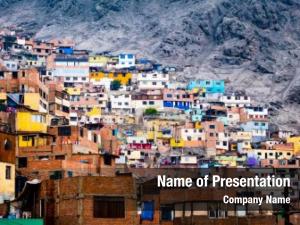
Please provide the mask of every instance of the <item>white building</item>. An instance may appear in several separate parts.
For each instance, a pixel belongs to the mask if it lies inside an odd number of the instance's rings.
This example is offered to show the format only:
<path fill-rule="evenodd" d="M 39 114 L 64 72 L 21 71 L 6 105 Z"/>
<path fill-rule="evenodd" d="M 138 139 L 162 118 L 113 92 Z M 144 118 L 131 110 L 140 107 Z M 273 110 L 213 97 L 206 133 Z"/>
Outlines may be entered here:
<path fill-rule="evenodd" d="M 246 107 L 247 117 L 248 119 L 253 120 L 263 120 L 268 119 L 268 110 L 267 108 L 259 107 L 248 107 L 247 109 Z"/>
<path fill-rule="evenodd" d="M 219 150 L 223 150 L 227 151 L 229 148 L 229 139 L 228 134 L 223 132 L 219 132 L 218 134 L 218 138 L 216 144 L 216 148 Z"/>
<path fill-rule="evenodd" d="M 132 100 L 132 104 L 134 109 L 137 110 L 144 110 L 148 108 L 154 108 L 158 110 L 162 110 L 163 108 L 163 100 L 161 99 L 156 99 L 158 100 L 152 99 L 147 99 L 143 100 Z"/>
<path fill-rule="evenodd" d="M 133 108 L 137 111 L 143 111 L 148 108 L 154 108 L 158 110 L 164 109 L 163 108 L 163 96 L 161 90 L 149 90 L 147 91 L 135 93 L 132 96 L 132 102 Z"/>
<path fill-rule="evenodd" d="M 114 80 L 111 78 L 107 78 L 105 77 L 99 80 L 94 79 L 90 79 L 90 83 L 91 83 L 96 86 L 104 86 L 106 90 L 110 90 L 111 84 L 111 82 Z"/>
<path fill-rule="evenodd" d="M 117 63 L 116 68 L 128 68 L 135 67 L 135 55 L 133 54 L 120 54 L 118 57 L 118 65 Z"/>
<path fill-rule="evenodd" d="M 240 116 L 239 112 L 234 111 L 230 110 L 228 110 L 227 113 L 227 121 L 229 126 L 234 126 L 238 125 L 238 124 L 240 121 Z"/>
<path fill-rule="evenodd" d="M 197 160 L 197 156 L 182 155 L 180 158 L 180 164 L 183 165 L 189 166 L 193 165 L 196 166 L 198 161 Z"/>
<path fill-rule="evenodd" d="M 111 94 L 110 97 L 111 107 L 112 111 L 117 111 L 132 112 L 133 106 L 130 94 L 122 94 L 114 93 L 116 94 Z"/>
<path fill-rule="evenodd" d="M 131 137 L 127 137 L 127 143 L 130 144 L 146 144 L 147 142 L 147 138 L 143 136 L 129 136 Z"/>
<path fill-rule="evenodd" d="M 246 96 L 236 95 L 223 95 L 225 96 L 221 96 L 220 99 L 221 102 L 224 102 L 226 107 L 244 107 L 249 106 L 251 105 L 251 101 L 250 97 Z"/>
<path fill-rule="evenodd" d="M 70 118 L 69 123 L 71 126 L 77 126 L 79 121 L 78 114 L 75 112 L 70 112 L 69 117 Z"/>
<path fill-rule="evenodd" d="M 138 89 L 143 90 L 148 89 L 152 90 L 157 89 L 163 89 L 167 87 L 169 80 L 169 74 L 152 72 L 153 73 L 139 73 L 137 76 Z"/>
<path fill-rule="evenodd" d="M 0 60 L 0 64 L 1 64 L 5 67 L 6 67 L 7 70 L 15 72 L 18 70 L 18 61 L 12 60 Z"/>
<path fill-rule="evenodd" d="M 73 57 L 57 57 L 54 62 L 54 66 L 55 68 L 53 72 L 53 76 L 61 79 L 66 87 L 71 86 L 77 83 L 85 83 L 89 81 L 89 67 L 88 58 L 84 57 L 79 58 Z"/>
<path fill-rule="evenodd" d="M 183 128 L 180 133 L 181 135 L 181 139 L 183 139 L 185 141 L 204 141 L 205 139 L 205 133 L 202 129 L 188 128 Z"/>
<path fill-rule="evenodd" d="M 251 152 L 255 154 L 259 159 L 286 159 L 288 160 L 292 158 L 293 156 L 293 150 L 277 150 L 271 149 L 273 150 L 267 149 L 253 149 L 253 150 L 249 152 Z"/>

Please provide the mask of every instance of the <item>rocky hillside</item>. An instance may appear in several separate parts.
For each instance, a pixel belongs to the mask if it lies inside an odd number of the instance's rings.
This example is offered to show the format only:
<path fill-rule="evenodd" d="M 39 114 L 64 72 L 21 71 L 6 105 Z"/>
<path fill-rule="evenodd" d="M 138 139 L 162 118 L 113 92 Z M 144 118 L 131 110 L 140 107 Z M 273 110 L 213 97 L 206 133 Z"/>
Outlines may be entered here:
<path fill-rule="evenodd" d="M 278 125 L 300 129 L 300 88 L 299 61 L 300 53 L 299 49 L 300 39 L 300 0 L 162 0 L 30 0 L 0 0 L 0 25 L 18 25 L 39 38 L 46 39 L 57 37 L 70 37 L 75 39 L 81 48 L 86 48 L 96 51 L 131 51 L 170 64 L 180 66 L 183 70 L 181 78 L 219 78 L 226 79 L 228 86 L 235 90 L 245 91 L 256 100 L 270 105 L 273 110 L 273 119 Z"/>

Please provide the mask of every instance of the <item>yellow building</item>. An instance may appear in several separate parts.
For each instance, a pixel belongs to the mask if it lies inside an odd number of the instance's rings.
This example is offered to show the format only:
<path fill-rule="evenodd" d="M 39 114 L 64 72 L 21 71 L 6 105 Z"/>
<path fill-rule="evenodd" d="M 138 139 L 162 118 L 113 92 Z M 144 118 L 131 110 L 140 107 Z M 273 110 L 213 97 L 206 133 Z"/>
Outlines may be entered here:
<path fill-rule="evenodd" d="M 36 134 L 37 133 L 33 133 L 29 134 L 26 134 L 18 135 L 18 147 L 34 147 L 43 146 L 47 145 L 48 135 Z"/>
<path fill-rule="evenodd" d="M 4 200 L 13 200 L 15 195 L 15 165 L 13 164 L 2 162 L 0 162 L 0 204 L 3 203 Z"/>
<path fill-rule="evenodd" d="M 170 142 L 171 147 L 174 148 L 183 148 L 184 146 L 184 141 L 182 139 L 178 139 L 172 138 Z"/>
<path fill-rule="evenodd" d="M 203 128 L 201 122 L 197 121 L 196 123 L 195 121 L 195 129 L 202 129 Z"/>
<path fill-rule="evenodd" d="M 28 107 L 33 110 L 39 111 L 40 100 L 40 96 L 39 93 L 24 93 L 24 105 Z"/>
<path fill-rule="evenodd" d="M 81 89 L 78 87 L 68 87 L 70 88 L 66 88 L 66 92 L 71 96 L 80 96 L 81 92 Z"/>
<path fill-rule="evenodd" d="M 7 93 L 3 92 L 1 92 L 0 95 L 0 102 L 2 103 L 6 103 L 7 99 Z"/>
<path fill-rule="evenodd" d="M 175 127 L 178 122 L 164 119 L 162 119 L 156 118 L 158 119 L 148 120 L 144 121 L 144 125 L 146 126 L 147 132 L 147 139 L 150 140 L 165 139 L 165 140 L 170 139 L 173 137 L 173 132 L 174 134 Z M 166 128 L 172 132 L 163 132 L 163 130 L 166 130 Z"/>
<path fill-rule="evenodd" d="M 300 136 L 293 136 L 295 137 L 290 137 L 287 139 L 287 143 L 292 143 L 294 147 L 293 146 L 294 154 L 295 154 L 300 152 Z"/>
<path fill-rule="evenodd" d="M 100 55 L 93 55 L 95 56 L 90 56 L 89 59 L 89 63 L 90 67 L 102 67 L 106 66 L 110 59 L 109 57 Z"/>
<path fill-rule="evenodd" d="M 104 78 L 109 78 L 114 80 L 118 80 L 120 81 L 122 85 L 126 85 L 130 84 L 132 77 L 132 73 L 111 72 L 110 73 L 98 72 L 90 72 L 90 79 L 92 80 L 99 81 Z"/>
<path fill-rule="evenodd" d="M 101 116 L 101 108 L 99 107 L 93 106 L 93 107 L 90 111 L 86 113 L 88 115 L 86 116 L 93 117 L 97 117 Z"/>
<path fill-rule="evenodd" d="M 47 131 L 47 127 L 46 114 L 41 113 L 33 111 L 18 111 L 16 117 L 16 131 L 19 132 L 33 132 L 46 133 Z"/>
<path fill-rule="evenodd" d="M 246 157 L 244 156 L 240 157 L 233 155 L 234 156 L 218 155 L 220 156 L 216 156 L 215 159 L 217 161 L 224 166 L 232 167 L 236 167 L 240 165 L 244 164 L 245 160 L 246 162 Z"/>

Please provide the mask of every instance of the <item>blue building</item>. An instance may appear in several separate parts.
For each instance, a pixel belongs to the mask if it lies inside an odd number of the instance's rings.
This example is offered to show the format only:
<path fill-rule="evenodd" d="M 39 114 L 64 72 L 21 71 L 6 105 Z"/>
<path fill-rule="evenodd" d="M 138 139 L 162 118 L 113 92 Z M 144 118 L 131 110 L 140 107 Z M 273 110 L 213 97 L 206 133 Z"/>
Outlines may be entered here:
<path fill-rule="evenodd" d="M 225 87 L 224 80 L 195 80 L 197 81 L 192 81 L 188 83 L 187 88 L 188 90 L 192 90 L 196 88 L 204 89 L 206 93 L 210 94 L 221 93 L 225 93 Z"/>
<path fill-rule="evenodd" d="M 243 130 L 247 132 L 251 132 L 252 134 L 252 142 L 258 142 L 265 141 L 267 137 L 268 123 L 269 122 L 259 121 L 247 121 L 249 122 L 242 123 L 240 126 Z"/>
<path fill-rule="evenodd" d="M 73 48 L 69 46 L 65 46 L 67 47 L 59 47 L 59 50 L 58 48 L 59 53 L 64 54 L 72 55 L 73 53 Z"/>
<path fill-rule="evenodd" d="M 135 67 L 135 55 L 133 54 L 119 54 L 118 59 L 118 65 L 116 65 L 120 68 L 128 68 Z"/>
<path fill-rule="evenodd" d="M 199 109 L 190 109 L 186 111 L 186 115 L 187 114 L 191 116 L 191 119 L 193 122 L 202 121 L 203 115 L 205 114 L 203 110 Z"/>
<path fill-rule="evenodd" d="M 174 108 L 182 110 L 187 110 L 189 109 L 191 104 L 190 102 L 182 101 L 164 101 L 163 104 L 164 107 L 169 108 Z"/>

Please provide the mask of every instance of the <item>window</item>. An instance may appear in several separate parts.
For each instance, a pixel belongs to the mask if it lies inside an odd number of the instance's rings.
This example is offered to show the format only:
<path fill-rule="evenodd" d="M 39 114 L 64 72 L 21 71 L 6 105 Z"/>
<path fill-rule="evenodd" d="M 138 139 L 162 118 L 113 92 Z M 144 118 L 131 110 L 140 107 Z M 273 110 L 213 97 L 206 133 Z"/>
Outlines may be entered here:
<path fill-rule="evenodd" d="M 156 82 L 152 82 L 152 85 L 156 85 L 158 83 Z"/>
<path fill-rule="evenodd" d="M 142 204 L 142 209 L 141 218 L 142 222 L 144 220 L 152 221 L 154 216 L 154 201 L 144 201 Z"/>
<path fill-rule="evenodd" d="M 17 79 L 18 77 L 18 72 L 12 72 L 12 75 L 13 79 Z"/>
<path fill-rule="evenodd" d="M 112 156 L 109 154 L 105 154 L 104 157 L 104 164 L 107 165 L 111 165 L 112 163 Z"/>
<path fill-rule="evenodd" d="M 20 157 L 22 158 L 18 158 L 18 168 L 26 168 L 27 166 L 27 157 Z"/>
<path fill-rule="evenodd" d="M 10 140 L 6 139 L 4 141 L 4 150 L 10 150 L 12 146 Z"/>
<path fill-rule="evenodd" d="M 93 142 L 96 143 L 97 143 L 97 138 L 98 140 L 97 134 L 94 134 L 93 137 Z"/>
<path fill-rule="evenodd" d="M 210 203 L 208 206 L 208 217 L 211 218 L 223 218 L 227 217 L 227 211 L 225 210 L 225 206 L 222 204 L 214 203 Z"/>
<path fill-rule="evenodd" d="M 63 172 L 61 171 L 54 171 L 49 173 L 49 177 L 51 180 L 55 180 L 62 179 L 63 175 Z"/>
<path fill-rule="evenodd" d="M 72 130 L 71 132 L 71 127 L 69 126 L 66 126 L 62 127 L 58 127 L 58 136 L 71 136 Z"/>
<path fill-rule="evenodd" d="M 41 160 L 49 160 L 49 156 L 39 156 L 38 159 Z"/>
<path fill-rule="evenodd" d="M 8 180 L 12 179 L 11 178 L 11 166 L 6 166 L 5 174 L 5 178 Z"/>
<path fill-rule="evenodd" d="M 106 197 L 94 196 L 93 203 L 93 214 L 94 218 L 124 218 L 125 216 L 125 204 L 124 197 Z"/>
<path fill-rule="evenodd" d="M 147 105 L 147 101 L 143 101 L 142 103 L 143 105 Z"/>
<path fill-rule="evenodd" d="M 167 94 L 167 96 L 166 94 L 167 98 L 172 98 L 172 94 Z"/>
<path fill-rule="evenodd" d="M 215 125 L 209 125 L 210 130 L 211 129 L 215 129 Z"/>
<path fill-rule="evenodd" d="M 56 155 L 55 158 L 55 160 L 65 160 L 65 155 Z"/>
<path fill-rule="evenodd" d="M 161 206 L 161 220 L 169 221 L 173 219 L 173 215 L 174 207 L 171 205 L 165 205 Z"/>
<path fill-rule="evenodd" d="M 73 171 L 67 171 L 68 178 L 69 177 L 73 177 Z"/>
<path fill-rule="evenodd" d="M 149 101 L 149 105 L 154 105 L 154 101 Z"/>
<path fill-rule="evenodd" d="M 29 136 L 22 136 L 22 141 L 29 141 Z"/>

